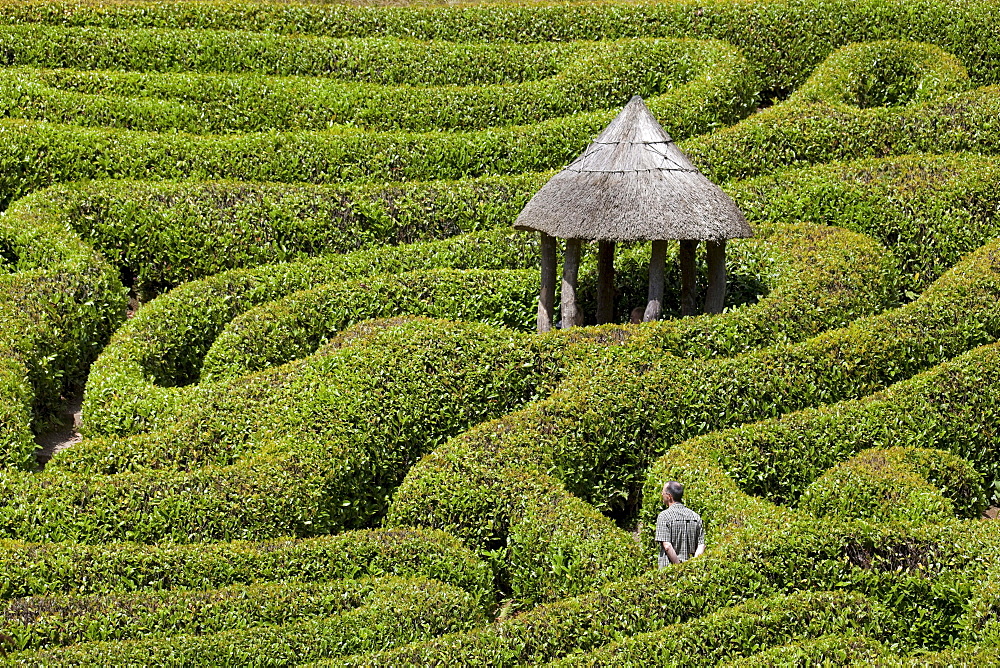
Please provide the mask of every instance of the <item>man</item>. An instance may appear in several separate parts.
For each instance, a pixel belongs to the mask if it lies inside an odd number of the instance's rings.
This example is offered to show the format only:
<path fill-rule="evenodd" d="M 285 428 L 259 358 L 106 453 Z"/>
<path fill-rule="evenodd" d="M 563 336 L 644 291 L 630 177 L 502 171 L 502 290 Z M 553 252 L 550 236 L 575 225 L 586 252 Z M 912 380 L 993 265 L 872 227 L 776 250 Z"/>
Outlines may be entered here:
<path fill-rule="evenodd" d="M 692 557 L 699 557 L 705 550 L 703 523 L 699 515 L 682 504 L 683 492 L 683 485 L 675 480 L 665 483 L 660 496 L 667 508 L 659 513 L 657 519 L 656 534 L 655 538 L 660 546 L 658 564 L 661 569 L 671 564 L 678 564 Z"/>

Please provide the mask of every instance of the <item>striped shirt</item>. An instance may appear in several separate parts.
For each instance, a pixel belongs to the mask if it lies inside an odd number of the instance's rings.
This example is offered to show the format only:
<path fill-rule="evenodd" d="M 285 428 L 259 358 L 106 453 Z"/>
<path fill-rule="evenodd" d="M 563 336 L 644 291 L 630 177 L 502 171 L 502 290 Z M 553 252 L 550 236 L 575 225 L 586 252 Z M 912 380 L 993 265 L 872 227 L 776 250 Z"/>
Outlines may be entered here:
<path fill-rule="evenodd" d="M 698 546 L 705 543 L 703 524 L 699 515 L 679 502 L 676 502 L 658 514 L 655 539 L 659 545 L 659 553 L 658 564 L 660 569 L 671 565 L 668 555 L 662 544 L 665 541 L 673 547 L 678 559 L 682 562 L 693 556 Z"/>

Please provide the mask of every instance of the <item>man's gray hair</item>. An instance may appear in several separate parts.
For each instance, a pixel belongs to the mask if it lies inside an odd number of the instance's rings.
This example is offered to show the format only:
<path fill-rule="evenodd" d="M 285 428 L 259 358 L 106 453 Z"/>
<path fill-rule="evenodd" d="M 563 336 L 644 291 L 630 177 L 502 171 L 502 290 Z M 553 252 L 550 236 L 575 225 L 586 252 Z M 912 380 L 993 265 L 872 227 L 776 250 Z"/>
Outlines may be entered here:
<path fill-rule="evenodd" d="M 663 492 L 670 494 L 674 502 L 682 502 L 683 492 L 684 489 L 682 484 L 677 481 L 670 481 L 664 484 Z"/>

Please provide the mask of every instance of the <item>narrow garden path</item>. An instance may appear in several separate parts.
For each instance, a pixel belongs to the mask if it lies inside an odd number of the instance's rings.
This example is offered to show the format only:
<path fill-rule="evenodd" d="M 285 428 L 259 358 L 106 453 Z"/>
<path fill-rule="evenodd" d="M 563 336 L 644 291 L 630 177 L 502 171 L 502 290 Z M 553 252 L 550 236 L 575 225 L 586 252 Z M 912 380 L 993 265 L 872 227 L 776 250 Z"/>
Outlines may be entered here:
<path fill-rule="evenodd" d="M 65 399 L 57 423 L 52 429 L 36 436 L 35 440 L 38 447 L 36 451 L 36 459 L 39 465 L 43 467 L 51 458 L 56 453 L 80 441 L 80 435 L 82 396 Z"/>

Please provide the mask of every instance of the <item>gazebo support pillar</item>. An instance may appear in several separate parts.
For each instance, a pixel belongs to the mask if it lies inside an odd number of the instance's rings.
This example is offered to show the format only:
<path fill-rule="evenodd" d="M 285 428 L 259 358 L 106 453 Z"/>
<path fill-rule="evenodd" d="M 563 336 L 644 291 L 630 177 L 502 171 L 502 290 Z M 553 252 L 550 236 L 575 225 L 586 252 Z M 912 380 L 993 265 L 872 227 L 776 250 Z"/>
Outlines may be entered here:
<path fill-rule="evenodd" d="M 537 332 L 547 332 L 551 330 L 553 323 L 556 276 L 556 255 L 557 243 L 555 237 L 541 232 L 541 279 L 538 310 L 537 315 Z"/>
<path fill-rule="evenodd" d="M 648 322 L 657 320 L 661 317 L 664 286 L 665 261 L 667 246 L 667 240 L 653 240 L 652 244 L 649 268 L 649 280 L 648 299 L 642 322 Z"/>
<path fill-rule="evenodd" d="M 615 289 L 614 284 L 615 274 L 614 263 L 615 241 L 599 241 L 598 262 L 597 305 L 596 320 L 597 324 L 603 324 L 613 322 L 614 318 L 614 303 Z"/>
<path fill-rule="evenodd" d="M 722 312 L 726 293 L 726 277 L 725 254 L 726 240 L 719 241 L 708 241 L 706 247 L 708 278 L 705 306 L 705 312 L 709 314 L 717 314 Z"/>
<path fill-rule="evenodd" d="M 581 247 L 581 239 L 567 239 L 563 269 L 561 289 L 561 314 L 562 328 L 565 329 L 582 324 L 582 317 L 577 305 L 576 296 Z"/>
<path fill-rule="evenodd" d="M 681 292 L 680 297 L 681 317 L 697 315 L 696 256 L 698 240 L 680 240 L 680 249 L 679 258 L 681 274 Z"/>

